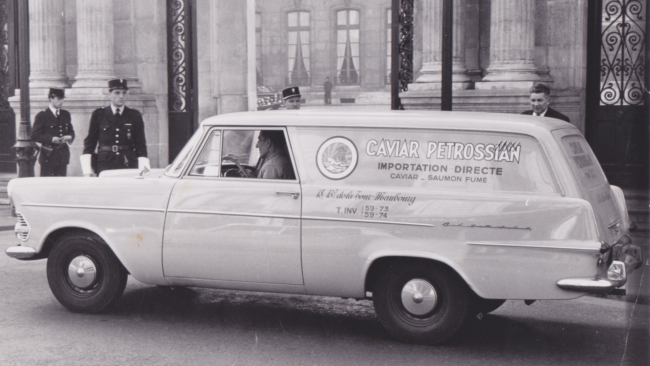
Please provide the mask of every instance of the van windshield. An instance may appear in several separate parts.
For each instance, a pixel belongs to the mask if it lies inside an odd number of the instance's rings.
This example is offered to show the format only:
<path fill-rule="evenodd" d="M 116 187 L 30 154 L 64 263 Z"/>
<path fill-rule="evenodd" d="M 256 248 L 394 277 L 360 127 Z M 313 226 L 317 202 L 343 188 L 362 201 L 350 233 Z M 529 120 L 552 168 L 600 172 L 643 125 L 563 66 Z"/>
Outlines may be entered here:
<path fill-rule="evenodd" d="M 203 129 L 197 129 L 197 130 L 174 160 L 166 169 L 164 174 L 168 176 L 172 176 L 177 177 L 179 176 L 185 164 L 188 159 L 193 148 L 198 142 L 202 135 Z"/>

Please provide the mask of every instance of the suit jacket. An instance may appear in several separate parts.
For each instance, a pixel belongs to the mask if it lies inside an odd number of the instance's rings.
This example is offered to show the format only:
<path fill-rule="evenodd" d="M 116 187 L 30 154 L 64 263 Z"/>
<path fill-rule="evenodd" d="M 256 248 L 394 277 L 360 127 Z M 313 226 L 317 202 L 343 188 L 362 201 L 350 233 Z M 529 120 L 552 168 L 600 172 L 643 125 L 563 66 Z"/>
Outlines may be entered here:
<path fill-rule="evenodd" d="M 98 148 L 97 157 L 97 173 L 105 170 L 131 168 L 137 168 L 138 164 L 137 157 L 147 157 L 147 150 L 144 123 L 141 113 L 137 110 L 125 107 L 119 117 L 114 115 L 110 106 L 94 110 L 91 116 L 88 134 L 84 141 L 84 147 L 83 154 L 93 154 L 97 146 L 111 147 L 115 145 L 121 148 L 117 151 L 103 151 Z"/>
<path fill-rule="evenodd" d="M 68 143 L 57 144 L 53 144 L 53 137 L 61 137 L 67 135 L 72 136 L 74 141 L 75 133 L 71 121 L 70 113 L 66 110 L 60 109 L 58 118 L 49 107 L 45 110 L 40 112 L 36 115 L 31 133 L 31 137 L 32 141 L 40 143 L 42 146 L 39 158 L 39 164 L 47 166 L 60 166 L 69 164 L 70 154 Z"/>
<path fill-rule="evenodd" d="M 566 122 L 570 122 L 570 118 L 565 115 L 549 107 L 546 112 L 547 113 L 543 116 L 545 117 L 554 118 L 566 121 Z M 521 114 L 527 115 L 531 115 L 533 114 L 533 110 L 528 110 L 524 112 Z"/>

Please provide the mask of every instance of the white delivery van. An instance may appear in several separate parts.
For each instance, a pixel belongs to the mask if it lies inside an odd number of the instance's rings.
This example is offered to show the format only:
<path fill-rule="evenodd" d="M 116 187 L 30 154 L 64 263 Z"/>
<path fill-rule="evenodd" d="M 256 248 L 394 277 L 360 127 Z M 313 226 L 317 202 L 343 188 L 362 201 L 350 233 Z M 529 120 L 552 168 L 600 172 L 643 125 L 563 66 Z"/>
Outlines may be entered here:
<path fill-rule="evenodd" d="M 103 172 L 99 178 L 35 178 L 11 180 L 8 191 L 18 216 L 16 231 L 21 243 L 5 251 L 9 256 L 23 260 L 48 258 L 47 275 L 54 296 L 71 311 L 94 313 L 106 309 L 120 298 L 129 274 L 141 282 L 154 285 L 200 287 L 372 299 L 380 322 L 397 339 L 426 343 L 440 343 L 456 333 L 471 316 L 496 309 L 507 299 L 571 299 L 590 293 L 608 293 L 624 286 L 628 274 L 641 263 L 640 251 L 631 243 L 629 222 L 622 190 L 610 185 L 585 139 L 573 125 L 554 119 L 516 115 L 454 112 L 399 111 L 382 113 L 344 113 L 306 110 L 271 113 L 232 113 L 206 119 L 171 165 L 164 170 L 137 173 L 133 170 Z"/>

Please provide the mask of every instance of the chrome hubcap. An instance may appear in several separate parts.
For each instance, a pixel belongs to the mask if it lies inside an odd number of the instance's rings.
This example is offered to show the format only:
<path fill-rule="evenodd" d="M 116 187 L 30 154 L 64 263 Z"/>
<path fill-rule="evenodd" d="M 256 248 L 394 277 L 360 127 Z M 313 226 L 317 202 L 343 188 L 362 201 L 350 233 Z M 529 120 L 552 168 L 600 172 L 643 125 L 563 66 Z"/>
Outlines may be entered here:
<path fill-rule="evenodd" d="M 96 265 L 92 259 L 84 255 L 79 255 L 70 262 L 68 270 L 69 278 L 73 285 L 79 288 L 84 289 L 94 284 L 96 277 Z"/>
<path fill-rule="evenodd" d="M 421 279 L 413 279 L 406 283 L 402 289 L 401 295 L 402 303 L 406 310 L 410 313 L 417 316 L 425 315 L 433 310 L 437 303 L 437 294 L 435 288 L 428 281 Z"/>

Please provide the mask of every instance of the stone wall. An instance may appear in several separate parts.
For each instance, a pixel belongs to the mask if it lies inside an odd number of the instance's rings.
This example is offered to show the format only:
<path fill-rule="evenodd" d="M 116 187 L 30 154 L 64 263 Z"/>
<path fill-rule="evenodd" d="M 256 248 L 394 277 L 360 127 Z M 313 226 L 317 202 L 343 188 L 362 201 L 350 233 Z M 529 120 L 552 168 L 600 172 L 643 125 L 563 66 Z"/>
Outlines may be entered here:
<path fill-rule="evenodd" d="M 198 1 L 197 6 L 197 34 L 199 106 L 199 120 L 218 114 L 247 111 L 247 90 L 246 86 L 247 74 L 246 19 L 246 1 L 216 0 L 214 1 Z"/>
<path fill-rule="evenodd" d="M 164 1 L 152 0 L 113 0 L 113 56 L 114 77 L 128 79 L 130 90 L 127 100 L 127 106 L 140 110 L 145 121 L 148 152 L 152 167 L 165 167 L 168 163 L 167 102 L 166 10 Z M 75 87 L 78 65 L 77 4 L 75 0 L 64 0 L 65 71 L 71 88 L 66 89 L 66 99 L 62 107 L 70 112 L 77 139 L 71 146 L 71 160 L 68 169 L 68 176 L 81 175 L 79 157 L 83 149 L 83 141 L 87 133 L 91 113 L 97 108 L 109 105 L 108 92 L 107 87 Z M 47 89 L 39 83 L 39 87 L 30 88 L 30 120 L 32 124 L 36 114 L 46 108 L 49 103 L 46 97 Z M 19 93 L 17 89 L 14 97 L 10 98 L 10 103 L 16 114 L 16 127 L 20 121 L 20 102 Z M 35 34 L 30 31 L 30 43 L 48 40 L 34 39 Z M 39 175 L 40 165 L 36 164 L 35 171 Z M 48 33 L 36 36 L 51 37 Z"/>
<path fill-rule="evenodd" d="M 539 82 L 547 84 L 553 91 L 552 107 L 559 110 L 570 117 L 573 124 L 584 132 L 585 124 L 585 107 L 587 28 L 587 0 L 534 0 L 534 64 L 540 78 Z M 490 48 L 492 0 L 465 0 L 465 19 L 463 23 L 465 47 L 465 65 L 468 71 L 468 75 L 473 82 L 480 84 L 490 65 Z M 466 110 L 516 113 L 530 108 L 528 101 L 528 89 L 522 85 L 504 83 L 504 87 L 494 86 L 489 83 L 482 83 L 481 88 L 469 86 L 469 90 L 455 90 L 453 96 L 454 110 Z M 437 109 L 440 105 L 440 92 L 435 90 L 440 86 L 429 86 L 418 84 L 410 84 L 408 92 L 401 93 L 402 103 L 409 109 Z M 423 17 L 416 14 L 416 29 L 420 34 L 425 25 L 417 23 L 423 21 Z M 422 66 L 415 65 L 416 80 L 421 74 Z M 415 44 L 415 52 L 422 52 L 423 44 Z M 420 5 L 423 0 L 416 0 Z M 420 38 L 415 42 L 423 42 Z"/>
<path fill-rule="evenodd" d="M 326 76 L 333 80 L 336 76 L 336 11 L 346 9 L 360 10 L 360 65 L 357 65 L 361 76 L 361 85 L 335 85 L 332 103 L 337 104 L 340 98 L 355 98 L 359 100 L 385 100 L 385 94 L 390 92 L 390 85 L 386 85 L 384 81 L 386 62 L 386 12 L 391 6 L 390 0 L 374 0 L 370 1 L 352 0 L 327 1 L 311 0 L 257 0 L 256 11 L 261 14 L 262 44 L 262 73 L 264 84 L 280 89 L 285 87 L 285 79 L 288 75 L 287 58 L 287 12 L 299 10 L 310 12 L 311 35 L 310 62 L 311 86 L 301 86 L 301 92 L 307 105 L 323 103 L 323 85 Z M 374 99 L 373 92 L 381 94 Z"/>
<path fill-rule="evenodd" d="M 387 35 L 387 12 L 392 0 L 257 0 L 255 11 L 261 14 L 262 46 L 262 76 L 265 84 L 280 89 L 284 87 L 287 75 L 287 12 L 298 10 L 310 12 L 311 29 L 310 66 L 312 81 L 310 86 L 300 87 L 307 105 L 322 104 L 324 77 L 336 78 L 336 10 L 353 9 L 360 11 L 360 85 L 335 86 L 332 103 L 339 104 L 341 98 L 355 99 L 356 104 L 390 104 L 390 85 L 385 83 Z M 161 0 L 113 0 L 114 77 L 127 78 L 132 88 L 127 104 L 143 112 L 147 125 L 146 130 L 152 167 L 164 167 L 168 162 L 167 73 L 166 2 Z M 197 60 L 199 120 L 218 114 L 247 110 L 247 71 L 246 22 L 247 2 L 242 0 L 197 1 Z M 535 65 L 542 79 L 547 79 L 554 90 L 554 107 L 571 117 L 574 124 L 584 131 L 584 94 L 586 80 L 587 0 L 534 0 Z M 71 176 L 79 173 L 78 162 L 82 141 L 87 132 L 89 116 L 95 108 L 108 105 L 107 89 L 103 88 L 75 88 L 78 67 L 77 0 L 62 0 L 64 12 L 65 71 L 70 87 L 64 107 L 72 112 L 77 139 L 73 145 L 73 158 L 70 167 Z M 480 82 L 490 64 L 490 37 L 492 0 L 465 0 L 464 31 L 465 66 L 472 82 Z M 454 93 L 454 109 L 516 113 L 528 108 L 527 89 L 514 89 L 502 91 L 475 90 L 471 88 Z M 415 7 L 414 42 L 414 78 L 418 77 L 423 66 L 423 11 L 425 0 L 414 0 Z M 425 88 L 402 93 L 402 101 L 410 108 L 439 109 L 439 92 Z M 32 117 L 47 106 L 44 89 L 33 89 Z M 19 97 L 13 97 L 11 102 L 19 120 Z"/>

